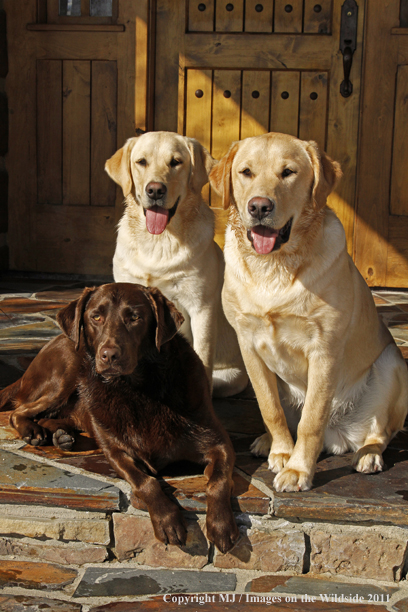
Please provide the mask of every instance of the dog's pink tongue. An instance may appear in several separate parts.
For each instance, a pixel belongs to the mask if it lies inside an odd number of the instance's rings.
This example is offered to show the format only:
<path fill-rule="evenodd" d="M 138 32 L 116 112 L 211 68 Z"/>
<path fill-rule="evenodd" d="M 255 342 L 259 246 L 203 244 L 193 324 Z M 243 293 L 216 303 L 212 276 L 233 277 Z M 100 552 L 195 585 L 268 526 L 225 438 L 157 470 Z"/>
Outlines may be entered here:
<path fill-rule="evenodd" d="M 169 215 L 169 211 L 157 205 L 149 209 L 146 209 L 146 226 L 149 233 L 154 234 L 161 234 L 166 227 L 168 220 Z"/>
<path fill-rule="evenodd" d="M 251 236 L 253 240 L 253 244 L 256 252 L 259 254 L 266 254 L 270 253 L 273 249 L 278 235 L 278 231 L 264 226 L 255 226 L 251 231 Z"/>

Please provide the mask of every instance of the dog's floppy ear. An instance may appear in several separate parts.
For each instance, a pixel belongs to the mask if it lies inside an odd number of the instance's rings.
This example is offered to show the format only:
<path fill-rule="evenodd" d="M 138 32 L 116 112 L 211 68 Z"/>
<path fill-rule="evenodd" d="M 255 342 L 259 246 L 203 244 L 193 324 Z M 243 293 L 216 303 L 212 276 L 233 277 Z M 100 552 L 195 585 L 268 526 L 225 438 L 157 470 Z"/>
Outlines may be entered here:
<path fill-rule="evenodd" d="M 202 188 L 208 181 L 208 175 L 216 162 L 212 157 L 206 148 L 201 145 L 197 139 L 186 137 L 187 146 L 190 152 L 191 158 L 191 166 L 190 185 L 193 191 L 200 193 Z"/>
<path fill-rule="evenodd" d="M 211 171 L 209 177 L 211 185 L 220 196 L 222 196 L 223 208 L 226 210 L 229 206 L 233 197 L 231 179 L 231 174 L 232 164 L 239 146 L 239 142 L 234 142 L 227 153 Z"/>
<path fill-rule="evenodd" d="M 78 350 L 80 342 L 80 334 L 83 323 L 83 315 L 88 301 L 95 288 L 86 287 L 83 291 L 81 295 L 78 299 L 71 302 L 58 313 L 56 319 L 63 332 L 75 343 L 75 349 Z"/>
<path fill-rule="evenodd" d="M 156 320 L 156 331 L 155 340 L 156 346 L 159 351 L 162 345 L 172 339 L 180 328 L 184 320 L 183 316 L 177 309 L 174 304 L 163 295 L 158 288 L 146 288 L 146 296 L 150 301 Z"/>
<path fill-rule="evenodd" d="M 313 141 L 308 141 L 306 149 L 311 161 L 314 172 L 314 179 L 312 195 L 313 204 L 316 209 L 322 208 L 326 203 L 327 198 L 335 187 L 342 175 L 340 164 L 332 159 L 324 152 L 319 151 L 317 143 Z"/>
<path fill-rule="evenodd" d="M 118 184 L 121 186 L 124 196 L 127 197 L 131 192 L 133 184 L 130 168 L 130 154 L 138 137 L 134 137 L 127 140 L 124 146 L 120 149 L 109 159 L 105 162 L 105 170 L 110 177 Z"/>

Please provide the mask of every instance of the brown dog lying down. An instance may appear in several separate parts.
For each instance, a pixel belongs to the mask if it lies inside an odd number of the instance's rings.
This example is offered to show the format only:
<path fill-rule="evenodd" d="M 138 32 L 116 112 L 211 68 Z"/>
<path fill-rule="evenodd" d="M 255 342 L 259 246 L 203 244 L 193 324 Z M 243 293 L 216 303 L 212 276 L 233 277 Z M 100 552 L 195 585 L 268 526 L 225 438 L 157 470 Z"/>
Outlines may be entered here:
<path fill-rule="evenodd" d="M 188 460 L 204 465 L 207 478 L 207 536 L 223 553 L 232 548 L 239 534 L 233 515 L 230 502 L 234 453 L 229 437 L 213 412 L 209 385 L 202 362 L 185 339 L 177 332 L 184 318 L 158 289 L 127 283 L 118 283 L 84 290 L 80 298 L 72 302 L 59 312 L 57 319 L 64 333 L 51 341 L 42 349 L 20 380 L 5 389 L 0 396 L 0 407 L 10 404 L 16 408 L 9 419 L 22 438 L 33 445 L 44 444 L 52 433 L 54 445 L 68 450 L 73 446 L 75 429 L 84 430 L 94 437 L 115 471 L 131 485 L 133 493 L 147 504 L 157 540 L 182 546 L 186 541 L 186 532 L 180 510 L 164 493 L 154 475 L 168 464 L 181 460 Z"/>

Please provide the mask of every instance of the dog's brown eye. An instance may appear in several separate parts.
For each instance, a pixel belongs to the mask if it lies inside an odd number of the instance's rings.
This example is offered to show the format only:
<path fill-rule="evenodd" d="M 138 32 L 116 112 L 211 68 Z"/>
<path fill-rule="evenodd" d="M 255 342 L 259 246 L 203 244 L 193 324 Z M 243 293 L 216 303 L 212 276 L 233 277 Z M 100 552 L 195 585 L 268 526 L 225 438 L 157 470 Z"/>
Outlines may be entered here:
<path fill-rule="evenodd" d="M 139 315 L 135 314 L 131 315 L 130 319 L 131 321 L 135 321 L 140 319 Z"/>
<path fill-rule="evenodd" d="M 147 163 L 146 159 L 142 158 L 142 159 L 136 161 L 137 164 L 141 166 L 146 166 L 147 164 Z"/>
<path fill-rule="evenodd" d="M 173 158 L 170 163 L 171 168 L 172 167 L 175 167 L 183 163 L 181 162 L 183 161 Z"/>
<path fill-rule="evenodd" d="M 292 174 L 296 173 L 295 172 L 288 168 L 287 168 L 283 170 L 282 174 L 282 178 L 284 178 L 291 175 Z"/>
<path fill-rule="evenodd" d="M 251 177 L 252 175 L 252 173 L 250 169 L 248 168 L 243 169 L 245 170 L 240 171 L 240 173 L 248 177 Z"/>
<path fill-rule="evenodd" d="M 95 321 L 99 321 L 101 320 L 101 316 L 100 314 L 96 314 L 92 316 L 93 320 Z"/>

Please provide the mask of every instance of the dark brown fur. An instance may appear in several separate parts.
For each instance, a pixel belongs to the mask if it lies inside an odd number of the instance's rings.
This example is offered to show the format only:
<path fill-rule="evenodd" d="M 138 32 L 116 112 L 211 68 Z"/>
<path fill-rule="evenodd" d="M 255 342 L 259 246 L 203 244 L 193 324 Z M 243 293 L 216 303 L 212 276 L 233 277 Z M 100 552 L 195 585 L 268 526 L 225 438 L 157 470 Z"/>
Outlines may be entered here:
<path fill-rule="evenodd" d="M 168 464 L 180 460 L 190 460 L 204 465 L 207 478 L 207 537 L 223 552 L 228 551 L 238 539 L 238 530 L 232 513 L 230 501 L 234 452 L 227 434 L 220 424 L 212 408 L 210 390 L 203 364 L 185 339 L 176 333 L 184 318 L 159 290 L 126 283 L 103 285 L 95 290 L 85 289 L 81 297 L 60 311 L 57 320 L 65 333 L 48 343 L 31 364 L 21 379 L 3 391 L 0 397 L 0 407 L 11 403 L 15 409 L 10 420 L 23 439 L 32 444 L 43 444 L 52 433 L 55 446 L 70 450 L 77 429 L 86 431 L 93 436 L 118 474 L 130 483 L 134 495 L 143 500 L 148 507 L 156 536 L 162 542 L 181 545 L 186 542 L 186 533 L 180 509 L 164 494 L 154 475 Z"/>

